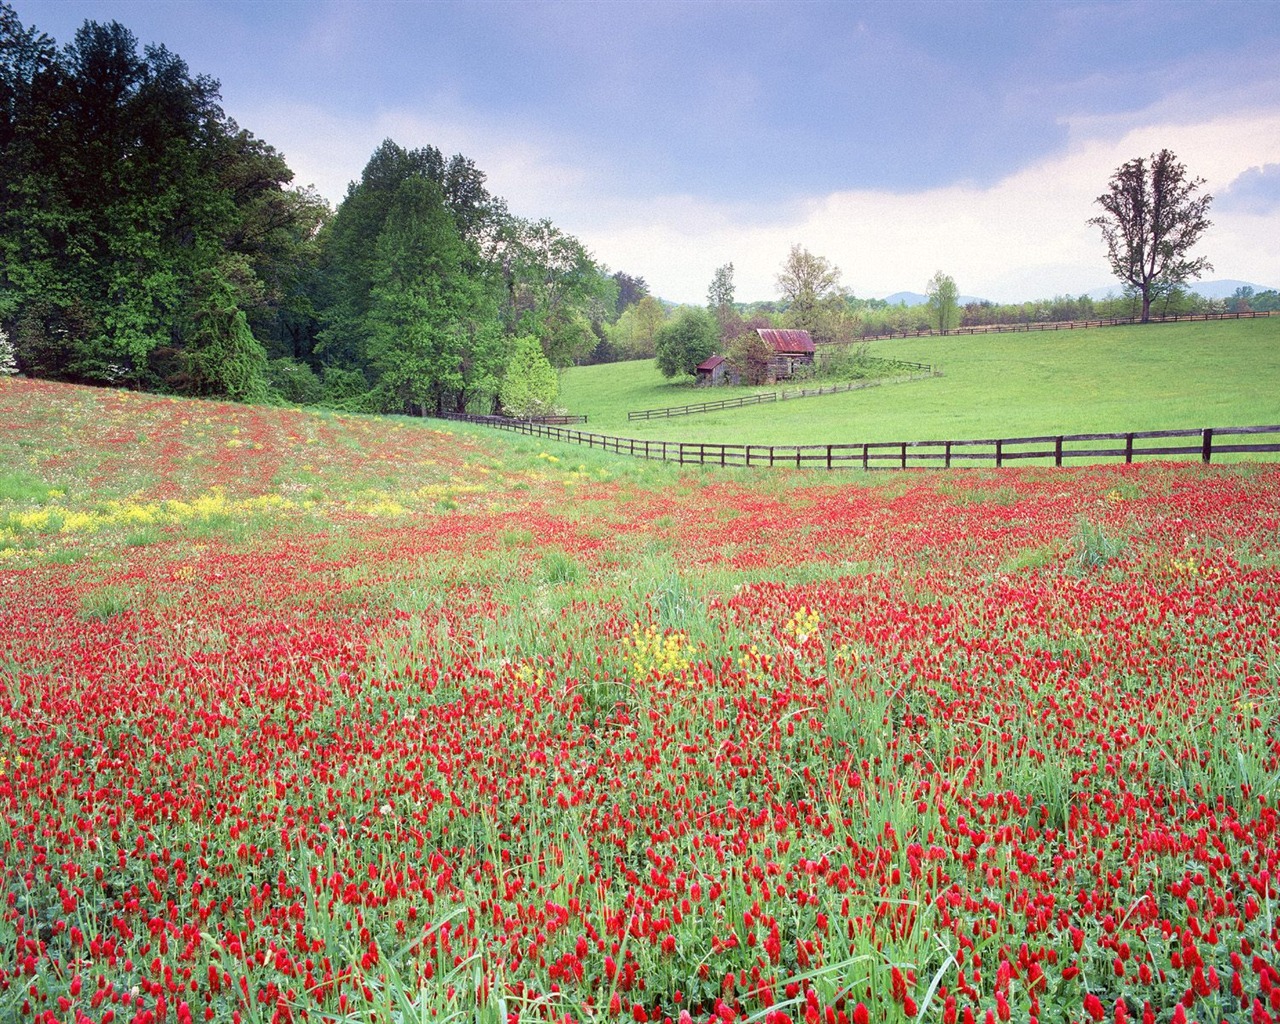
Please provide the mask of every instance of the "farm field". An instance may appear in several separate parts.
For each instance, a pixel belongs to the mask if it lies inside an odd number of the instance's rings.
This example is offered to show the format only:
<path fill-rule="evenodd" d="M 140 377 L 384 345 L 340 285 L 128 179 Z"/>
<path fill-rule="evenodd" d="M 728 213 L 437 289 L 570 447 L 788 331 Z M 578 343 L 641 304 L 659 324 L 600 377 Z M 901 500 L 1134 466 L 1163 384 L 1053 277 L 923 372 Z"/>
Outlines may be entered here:
<path fill-rule="evenodd" d="M 0 389 L 0 1021 L 624 1021 L 690 1024 L 1067 1021 L 1268 1022 L 1280 1019 L 1280 465 L 1178 465 L 867 474 L 693 472 L 428 421 L 350 417 L 174 399 L 13 379 Z M 814 411 L 842 397 L 784 405 Z"/>
<path fill-rule="evenodd" d="M 777 388 L 697 388 L 668 383 L 650 361 L 573 368 L 565 373 L 560 402 L 572 412 L 589 414 L 589 429 L 631 437 L 725 443 L 808 444 L 999 437 L 1103 431 L 1128 431 L 1270 424 L 1280 422 L 1280 317 L 1267 319 L 877 342 L 868 344 L 869 354 L 940 366 L 945 376 L 842 394 L 662 420 L 627 422 L 627 410 L 687 404 Z"/>

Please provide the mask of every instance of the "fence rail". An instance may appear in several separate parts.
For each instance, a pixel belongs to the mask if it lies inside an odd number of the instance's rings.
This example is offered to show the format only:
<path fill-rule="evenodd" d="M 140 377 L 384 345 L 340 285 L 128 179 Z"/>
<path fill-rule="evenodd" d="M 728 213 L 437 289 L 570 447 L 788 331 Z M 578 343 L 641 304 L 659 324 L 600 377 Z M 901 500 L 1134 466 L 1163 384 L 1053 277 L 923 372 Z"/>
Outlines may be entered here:
<path fill-rule="evenodd" d="M 855 345 L 871 341 L 936 337 L 947 337 L 990 334 L 1070 330 L 1130 325 L 1142 323 L 1140 316 L 1084 320 L 977 325 L 957 328 L 944 332 L 931 329 L 897 332 L 861 337 L 849 341 L 826 344 Z M 1179 314 L 1164 316 L 1151 316 L 1149 323 L 1168 323 L 1263 318 L 1280 315 L 1280 311 L 1241 311 L 1243 312 Z"/>
<path fill-rule="evenodd" d="M 668 418 L 738 408 L 794 399 L 849 392 L 878 386 L 882 384 L 907 382 L 941 376 L 941 371 L 935 371 L 931 365 L 912 362 L 894 360 L 901 365 L 921 371 L 917 373 L 889 378 L 878 378 L 812 388 L 766 392 L 726 399 L 668 407 L 628 411 L 627 416 L 629 422 Z"/>
<path fill-rule="evenodd" d="M 1130 464 L 1140 458 L 1168 459 L 1195 456 L 1208 465 L 1215 455 L 1280 453 L 1280 425 L 1204 428 L 1120 433 L 1094 433 L 972 440 L 881 442 L 805 445 L 733 445 L 626 438 L 496 417 L 448 414 L 442 418 L 478 423 L 524 434 L 645 459 L 673 462 L 683 465 L 762 468 L 872 469 L 949 468 L 961 465 L 989 464 L 997 467 L 1034 458 L 1060 467 L 1070 460 L 1098 461 L 1115 458 Z"/>

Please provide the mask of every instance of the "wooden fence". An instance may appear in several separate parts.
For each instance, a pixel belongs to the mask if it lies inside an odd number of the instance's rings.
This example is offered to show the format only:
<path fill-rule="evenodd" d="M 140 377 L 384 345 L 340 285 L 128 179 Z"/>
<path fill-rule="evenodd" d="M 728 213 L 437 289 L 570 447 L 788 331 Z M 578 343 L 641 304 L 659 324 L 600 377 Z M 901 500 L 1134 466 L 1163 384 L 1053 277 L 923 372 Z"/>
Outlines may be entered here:
<path fill-rule="evenodd" d="M 1030 459 L 1060 467 L 1070 460 L 1101 461 L 1114 458 L 1129 463 L 1142 458 L 1169 459 L 1196 457 L 1207 464 L 1220 455 L 1280 453 L 1280 425 L 1189 429 L 1119 433 L 1096 433 L 976 440 L 881 442 L 810 445 L 737 445 L 624 438 L 502 418 L 453 414 L 443 418 L 478 423 L 524 434 L 641 458 L 690 465 L 735 466 L 757 468 L 875 469 L 942 468 L 989 465 L 998 467 Z"/>
<path fill-rule="evenodd" d="M 1001 333 L 1033 332 L 1083 329 L 1140 324 L 1141 317 L 1122 317 L 1075 321 L 1034 322 L 980 325 L 955 328 L 945 332 L 931 329 L 890 333 L 856 338 L 849 341 L 826 344 L 854 345 L 872 341 L 935 337 L 947 337 Z M 1244 311 L 1228 313 L 1205 313 L 1152 316 L 1148 323 L 1167 323 L 1262 318 L 1280 315 L 1280 311 Z"/>
<path fill-rule="evenodd" d="M 857 381 L 819 387 L 761 393 L 733 398 L 669 407 L 632 411 L 627 412 L 628 421 L 644 421 L 738 408 L 794 399 L 849 392 L 878 386 L 882 384 L 904 382 L 925 379 L 941 375 L 941 371 L 935 371 L 932 365 L 895 360 L 898 364 L 921 371 L 910 375 Z"/>

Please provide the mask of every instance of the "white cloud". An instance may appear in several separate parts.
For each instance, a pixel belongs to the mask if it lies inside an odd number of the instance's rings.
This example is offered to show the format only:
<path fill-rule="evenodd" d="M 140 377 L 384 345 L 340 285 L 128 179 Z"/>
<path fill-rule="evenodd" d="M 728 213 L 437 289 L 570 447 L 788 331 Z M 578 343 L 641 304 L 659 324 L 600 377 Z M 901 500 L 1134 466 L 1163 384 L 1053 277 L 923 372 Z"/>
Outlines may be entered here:
<path fill-rule="evenodd" d="M 1110 279 L 1099 234 L 1086 223 L 1112 172 L 1126 160 L 1168 147 L 1215 195 L 1251 169 L 1280 161 L 1280 112 L 1263 108 L 1178 124 L 1162 110 L 1142 118 L 1072 121 L 1066 147 L 987 187 L 964 183 L 910 193 L 854 189 L 774 204 L 729 202 L 695 195 L 621 195 L 606 157 L 576 158 L 566 138 L 528 139 L 527 131 L 441 103 L 434 111 L 385 110 L 359 124 L 305 105 L 262 106 L 243 119 L 283 151 L 302 184 L 311 183 L 336 204 L 382 138 L 391 137 L 407 148 L 432 143 L 448 154 L 462 151 L 486 172 L 491 190 L 507 199 L 514 213 L 551 219 L 580 238 L 609 267 L 644 276 L 654 293 L 675 301 L 701 303 L 716 266 L 733 261 L 737 294 L 743 300 L 773 298 L 777 269 L 795 242 L 839 265 L 845 285 L 861 296 L 883 295 L 900 289 L 920 290 L 938 268 L 954 276 L 963 292 L 1005 302 L 1087 290 Z M 1215 264 L 1215 275 L 1280 286 L 1280 212 L 1223 208 L 1198 248 Z"/>
<path fill-rule="evenodd" d="M 907 289 L 922 291 L 932 272 L 941 268 L 955 277 L 963 292 L 1006 301 L 1082 292 L 1109 279 L 1100 233 L 1085 222 L 1099 211 L 1094 204 L 1114 170 L 1127 160 L 1165 148 L 1173 150 L 1192 175 L 1206 178 L 1209 192 L 1224 189 L 1244 171 L 1280 159 L 1280 113 L 1264 110 L 1190 124 L 1152 123 L 1108 138 L 1076 130 L 1064 152 L 1047 157 L 988 187 L 961 184 L 911 193 L 851 189 L 812 199 L 781 222 L 764 225 L 750 213 L 687 197 L 660 197 L 629 205 L 625 216 L 601 222 L 587 214 L 581 235 L 605 262 L 644 275 L 655 292 L 674 300 L 700 302 L 716 265 L 732 260 L 740 299 L 774 297 L 776 272 L 792 243 L 800 243 L 841 267 L 844 284 L 863 297 Z M 1218 275 L 1277 285 L 1277 217 L 1223 211 L 1196 250 L 1209 255 Z"/>

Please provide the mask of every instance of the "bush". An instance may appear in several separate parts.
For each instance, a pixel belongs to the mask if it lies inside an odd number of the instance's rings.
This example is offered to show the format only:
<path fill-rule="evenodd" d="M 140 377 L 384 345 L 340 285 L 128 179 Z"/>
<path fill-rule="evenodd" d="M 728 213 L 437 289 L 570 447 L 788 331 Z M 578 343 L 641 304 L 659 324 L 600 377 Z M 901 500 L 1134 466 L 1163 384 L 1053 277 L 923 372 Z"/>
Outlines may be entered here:
<path fill-rule="evenodd" d="M 332 366 L 328 366 L 323 369 L 321 403 L 327 406 L 338 407 L 360 399 L 370 390 L 369 383 L 361 371 Z"/>
<path fill-rule="evenodd" d="M 267 380 L 271 391 L 283 401 L 291 404 L 308 405 L 320 403 L 324 395 L 324 385 L 308 365 L 292 358 L 280 357 L 269 361 L 267 367 Z"/>

